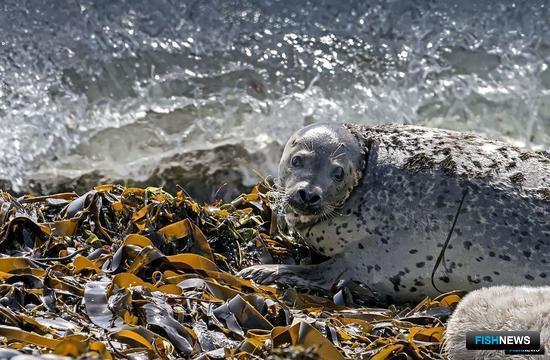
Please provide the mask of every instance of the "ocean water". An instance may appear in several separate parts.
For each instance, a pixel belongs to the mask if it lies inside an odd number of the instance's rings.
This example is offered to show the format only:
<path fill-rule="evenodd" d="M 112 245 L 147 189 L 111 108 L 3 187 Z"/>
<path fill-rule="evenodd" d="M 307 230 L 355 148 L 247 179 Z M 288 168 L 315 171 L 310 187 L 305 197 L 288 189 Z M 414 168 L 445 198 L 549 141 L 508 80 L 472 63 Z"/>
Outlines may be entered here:
<path fill-rule="evenodd" d="M 162 185 L 173 191 L 177 183 L 200 199 L 229 198 L 258 180 L 257 174 L 274 175 L 282 146 L 293 131 L 311 122 L 404 123 L 471 131 L 536 149 L 550 148 L 550 1 L 422 1 L 352 0 L 305 1 L 155 0 L 101 1 L 3 0 L 0 7 L 0 184 L 15 192 L 50 192 L 71 189 L 83 191 L 99 182 Z"/>

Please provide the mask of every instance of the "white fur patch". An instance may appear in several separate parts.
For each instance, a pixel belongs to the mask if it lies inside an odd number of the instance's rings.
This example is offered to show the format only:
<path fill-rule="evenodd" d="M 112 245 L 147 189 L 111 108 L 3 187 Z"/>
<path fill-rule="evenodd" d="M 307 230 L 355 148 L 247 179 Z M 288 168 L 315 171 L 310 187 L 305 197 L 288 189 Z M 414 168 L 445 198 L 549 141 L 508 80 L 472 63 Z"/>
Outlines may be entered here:
<path fill-rule="evenodd" d="M 460 302 L 448 323 L 443 350 L 450 360 L 485 359 L 529 359 L 538 360 L 550 358 L 550 287 L 526 287 L 496 286 L 476 290 L 470 293 Z M 480 330 L 502 331 L 511 330 L 529 330 L 541 332 L 541 342 L 545 347 L 545 355 L 528 355 L 516 356 L 505 355 L 503 351 L 477 351 L 467 350 L 465 346 L 465 332 Z"/>

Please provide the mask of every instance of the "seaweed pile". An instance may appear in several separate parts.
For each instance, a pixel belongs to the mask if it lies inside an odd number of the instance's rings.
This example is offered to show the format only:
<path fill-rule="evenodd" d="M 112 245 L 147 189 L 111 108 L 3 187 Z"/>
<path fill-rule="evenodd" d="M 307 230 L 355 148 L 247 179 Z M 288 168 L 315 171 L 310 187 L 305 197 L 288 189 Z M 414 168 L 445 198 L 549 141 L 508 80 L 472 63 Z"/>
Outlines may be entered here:
<path fill-rule="evenodd" d="M 446 319 L 460 298 L 458 293 L 445 294 L 435 299 L 426 299 L 414 307 L 369 307 L 360 284 L 342 284 L 333 294 L 305 293 L 273 286 L 258 285 L 235 275 L 242 268 L 257 263 L 288 263 L 308 261 L 310 257 L 307 248 L 279 231 L 269 203 L 269 184 L 265 181 L 230 203 L 198 204 L 182 190 L 173 196 L 159 188 L 127 188 L 117 185 L 99 186 L 81 196 L 71 193 L 16 198 L 5 192 L 0 195 L 0 323 L 0 357 L 8 358 L 21 354 L 55 354 L 68 357 L 118 359 L 180 358 L 209 359 L 233 358 L 316 359 L 370 358 L 377 359 L 438 359 Z"/>

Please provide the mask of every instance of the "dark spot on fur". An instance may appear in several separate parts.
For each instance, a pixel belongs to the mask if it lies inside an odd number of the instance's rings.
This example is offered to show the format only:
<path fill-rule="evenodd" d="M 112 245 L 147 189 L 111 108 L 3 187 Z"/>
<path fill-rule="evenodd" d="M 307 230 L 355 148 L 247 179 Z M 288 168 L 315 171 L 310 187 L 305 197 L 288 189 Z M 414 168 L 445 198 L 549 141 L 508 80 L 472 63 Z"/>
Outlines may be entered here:
<path fill-rule="evenodd" d="M 528 274 L 526 275 L 525 276 L 526 279 L 531 281 L 535 279 L 534 278 L 532 275 Z"/>
<path fill-rule="evenodd" d="M 492 276 L 484 276 L 483 279 L 484 281 L 489 282 L 493 282 L 492 278 L 490 277 Z"/>
<path fill-rule="evenodd" d="M 505 167 L 506 171 L 507 169 L 508 171 L 517 166 L 516 162 L 514 161 L 512 161 L 508 163 Z"/>
<path fill-rule="evenodd" d="M 433 256 L 431 255 L 429 255 L 425 258 L 429 261 L 433 260 Z"/>
<path fill-rule="evenodd" d="M 521 160 L 525 160 L 524 161 L 528 159 L 532 156 L 531 153 L 527 152 L 522 152 L 520 156 L 519 156 Z"/>
<path fill-rule="evenodd" d="M 448 283 L 450 282 L 450 278 L 447 276 L 442 276 L 438 278 L 440 279 L 438 280 L 444 281 L 442 282 Z"/>
<path fill-rule="evenodd" d="M 513 183 L 520 183 L 524 181 L 525 179 L 525 175 L 520 172 L 517 172 L 509 177 L 510 181 Z"/>
<path fill-rule="evenodd" d="M 407 159 L 404 165 L 404 168 L 408 170 L 418 171 L 419 170 L 429 169 L 433 167 L 434 163 L 434 160 L 423 153 L 418 153 Z"/>
<path fill-rule="evenodd" d="M 440 164 L 443 171 L 449 175 L 452 175 L 456 173 L 457 167 L 456 162 L 453 160 L 451 155 L 449 155 L 445 157 L 445 158 Z"/>
<path fill-rule="evenodd" d="M 409 250 L 410 255 L 411 254 L 414 254 L 418 252 L 418 250 L 416 249 L 413 249 Z"/>
<path fill-rule="evenodd" d="M 510 261 L 511 259 L 509 256 L 505 255 L 499 255 L 499 258 L 506 261 Z"/>
<path fill-rule="evenodd" d="M 471 283 L 475 284 L 479 284 L 481 281 L 480 279 L 476 279 L 472 278 L 469 274 L 467 277 L 467 280 Z"/>
<path fill-rule="evenodd" d="M 417 262 L 416 265 L 416 267 L 421 268 L 425 266 L 425 262 Z"/>
<path fill-rule="evenodd" d="M 541 189 L 537 192 L 539 192 L 542 198 L 542 199 L 546 200 L 550 200 L 550 188 L 543 188 L 545 189 Z"/>
<path fill-rule="evenodd" d="M 530 258 L 531 254 L 531 252 L 526 250 L 527 251 L 523 251 L 524 256 L 528 258 Z"/>
<path fill-rule="evenodd" d="M 364 245 L 362 243 L 358 243 L 358 248 L 360 249 L 364 249 Z"/>
<path fill-rule="evenodd" d="M 495 257 L 496 253 L 495 255 L 495 252 L 491 252 L 493 251 L 489 252 L 489 256 L 491 257 Z"/>
<path fill-rule="evenodd" d="M 394 291 L 398 292 L 399 291 L 400 291 L 399 287 L 401 279 L 401 276 L 397 275 L 396 275 L 389 278 L 390 282 L 394 285 Z"/>
<path fill-rule="evenodd" d="M 472 245 L 473 244 L 469 241 L 464 241 L 464 247 L 466 250 L 470 250 L 470 249 Z"/>

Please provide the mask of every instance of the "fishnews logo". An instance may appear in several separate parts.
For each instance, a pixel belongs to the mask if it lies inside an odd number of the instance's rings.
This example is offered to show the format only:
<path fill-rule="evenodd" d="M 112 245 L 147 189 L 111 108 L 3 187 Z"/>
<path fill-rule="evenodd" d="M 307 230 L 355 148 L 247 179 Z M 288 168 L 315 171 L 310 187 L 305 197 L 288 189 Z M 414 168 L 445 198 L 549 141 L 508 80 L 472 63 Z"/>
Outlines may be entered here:
<path fill-rule="evenodd" d="M 506 354 L 544 354 L 544 347 L 541 347 L 540 338 L 540 332 L 534 331 L 475 331 L 466 333 L 466 348 L 469 350 L 504 350 Z"/>

